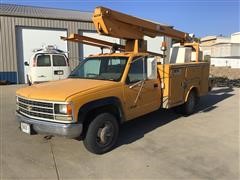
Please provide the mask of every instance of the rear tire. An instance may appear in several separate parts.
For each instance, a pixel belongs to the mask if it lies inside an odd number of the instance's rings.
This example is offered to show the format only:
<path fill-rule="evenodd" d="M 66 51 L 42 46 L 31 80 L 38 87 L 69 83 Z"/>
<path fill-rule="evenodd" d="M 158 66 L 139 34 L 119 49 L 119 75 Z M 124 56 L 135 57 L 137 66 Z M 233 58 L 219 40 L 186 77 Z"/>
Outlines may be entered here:
<path fill-rule="evenodd" d="M 186 116 L 191 114 L 194 113 L 195 108 L 198 102 L 198 98 L 196 93 L 194 92 L 196 91 L 190 91 L 189 95 L 188 96 L 187 101 L 183 104 L 179 106 L 175 107 L 174 106 L 174 110 L 176 113 L 186 115 Z"/>
<path fill-rule="evenodd" d="M 194 113 L 195 108 L 197 104 L 198 99 L 196 94 L 195 91 L 190 91 L 189 95 L 188 96 L 187 100 L 183 105 L 183 114 L 185 115 L 189 115 L 193 113 Z"/>
<path fill-rule="evenodd" d="M 119 126 L 117 120 L 112 114 L 108 113 L 103 113 L 98 115 L 91 121 L 91 122 L 88 127 L 88 129 L 85 137 L 83 141 L 84 144 L 86 148 L 87 149 L 91 152 L 95 154 L 101 154 L 105 153 L 109 151 L 113 148 L 116 143 L 118 136 L 119 130 Z"/>

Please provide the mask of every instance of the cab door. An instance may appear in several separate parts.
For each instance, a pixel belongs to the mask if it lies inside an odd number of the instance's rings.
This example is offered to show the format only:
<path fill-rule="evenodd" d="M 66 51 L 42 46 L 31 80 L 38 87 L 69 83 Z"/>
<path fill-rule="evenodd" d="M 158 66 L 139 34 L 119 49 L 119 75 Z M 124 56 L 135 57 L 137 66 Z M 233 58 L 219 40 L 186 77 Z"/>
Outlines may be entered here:
<path fill-rule="evenodd" d="M 157 78 L 158 77 L 152 78 L 148 78 L 147 73 L 147 64 L 148 58 L 144 57 L 138 57 L 134 59 L 133 59 L 131 64 L 129 68 L 128 75 L 127 75 L 124 87 L 125 107 L 127 120 L 130 119 L 143 115 L 158 109 L 160 106 L 161 100 L 160 102 L 161 94 L 160 83 Z"/>
<path fill-rule="evenodd" d="M 65 55 L 61 54 L 52 54 L 52 67 L 53 71 L 52 72 L 53 80 L 57 80 L 64 79 L 68 77 L 70 73 L 70 69 L 69 65 L 68 60 Z"/>

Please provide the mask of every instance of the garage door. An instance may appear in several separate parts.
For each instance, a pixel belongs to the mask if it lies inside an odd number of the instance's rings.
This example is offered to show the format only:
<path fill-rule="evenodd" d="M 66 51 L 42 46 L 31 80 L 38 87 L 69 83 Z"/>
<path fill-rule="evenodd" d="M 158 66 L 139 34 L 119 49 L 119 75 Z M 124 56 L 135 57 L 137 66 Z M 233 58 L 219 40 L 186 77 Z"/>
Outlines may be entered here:
<path fill-rule="evenodd" d="M 67 36 L 67 31 L 65 30 L 45 29 L 41 29 L 21 28 L 17 28 L 17 41 L 18 61 L 18 79 L 19 83 L 26 83 L 27 81 L 26 77 L 27 69 L 28 67 L 24 66 L 24 62 L 29 60 L 33 53 L 33 50 L 36 49 L 43 47 L 41 46 L 52 45 L 56 45 L 58 49 L 60 49 L 64 51 L 67 51 L 67 42 L 61 40 L 59 36 Z"/>
<path fill-rule="evenodd" d="M 89 45 L 82 45 L 82 48 L 80 48 L 80 57 L 83 58 L 87 57 L 92 54 L 97 54 L 101 53 L 101 49 L 98 47 L 91 46 Z M 120 44 L 120 39 L 116 38 L 114 38 L 106 36 L 100 35 L 94 32 L 84 32 L 80 33 L 81 35 L 94 38 L 110 42 Z M 104 49 L 104 53 L 107 53 L 111 51 L 107 49 Z"/>

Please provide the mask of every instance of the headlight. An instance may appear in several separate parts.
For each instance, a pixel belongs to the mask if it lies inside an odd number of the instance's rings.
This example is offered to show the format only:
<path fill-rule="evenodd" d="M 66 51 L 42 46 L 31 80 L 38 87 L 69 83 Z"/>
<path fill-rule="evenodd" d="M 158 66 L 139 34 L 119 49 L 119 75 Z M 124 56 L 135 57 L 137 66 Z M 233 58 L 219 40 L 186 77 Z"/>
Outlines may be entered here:
<path fill-rule="evenodd" d="M 55 110 L 55 114 L 61 114 L 68 115 L 72 115 L 72 109 L 71 104 L 55 104 L 54 108 Z"/>
<path fill-rule="evenodd" d="M 67 105 L 63 104 L 59 104 L 58 107 L 59 113 L 63 114 L 67 114 Z"/>
<path fill-rule="evenodd" d="M 16 108 L 17 112 L 19 109 L 19 103 L 18 96 L 16 96 Z"/>

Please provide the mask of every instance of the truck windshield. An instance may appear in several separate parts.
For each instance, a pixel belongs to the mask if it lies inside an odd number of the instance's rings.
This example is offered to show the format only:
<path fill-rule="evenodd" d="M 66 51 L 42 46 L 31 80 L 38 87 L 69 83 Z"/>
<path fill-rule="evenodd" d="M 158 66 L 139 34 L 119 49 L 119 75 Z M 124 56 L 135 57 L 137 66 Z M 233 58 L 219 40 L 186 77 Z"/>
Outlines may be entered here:
<path fill-rule="evenodd" d="M 107 80 L 116 81 L 120 81 L 127 61 L 128 57 L 94 57 L 92 58 L 88 58 L 83 61 L 73 70 L 69 77 L 70 78 L 75 78 L 90 79 Z"/>

